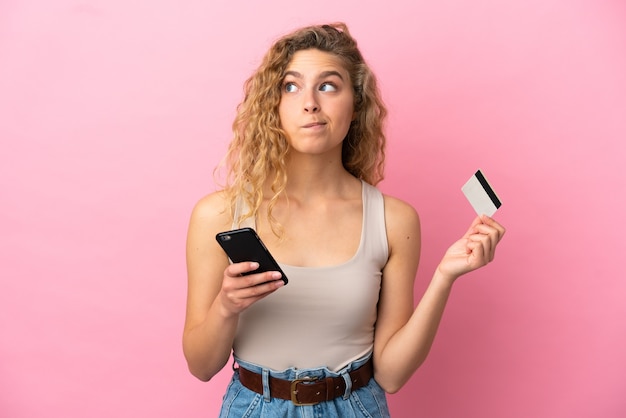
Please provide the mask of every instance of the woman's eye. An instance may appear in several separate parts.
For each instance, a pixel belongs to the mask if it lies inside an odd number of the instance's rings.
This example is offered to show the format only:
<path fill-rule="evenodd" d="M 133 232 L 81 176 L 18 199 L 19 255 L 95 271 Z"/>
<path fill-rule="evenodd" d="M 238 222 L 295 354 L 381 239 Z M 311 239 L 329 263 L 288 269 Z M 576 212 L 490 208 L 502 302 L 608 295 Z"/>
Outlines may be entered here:
<path fill-rule="evenodd" d="M 320 86 L 319 90 L 325 92 L 332 92 L 337 91 L 337 87 L 332 83 L 326 82 L 328 83 L 324 83 Z"/>
<path fill-rule="evenodd" d="M 297 91 L 297 87 L 295 83 L 291 82 L 288 82 L 284 84 L 284 91 L 288 93 L 294 92 Z"/>

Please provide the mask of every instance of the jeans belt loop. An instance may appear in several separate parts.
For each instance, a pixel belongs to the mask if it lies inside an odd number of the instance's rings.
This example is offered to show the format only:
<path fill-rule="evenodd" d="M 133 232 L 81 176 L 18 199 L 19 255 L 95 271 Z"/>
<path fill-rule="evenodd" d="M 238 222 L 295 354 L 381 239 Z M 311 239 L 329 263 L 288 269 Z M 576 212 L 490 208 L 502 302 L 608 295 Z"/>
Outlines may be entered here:
<path fill-rule="evenodd" d="M 348 372 L 344 371 L 341 375 L 343 378 L 345 382 L 346 387 L 345 390 L 343 397 L 344 400 L 347 400 L 350 396 L 352 389 L 352 381 L 350 376 Z"/>
<path fill-rule="evenodd" d="M 262 371 L 263 396 L 265 402 L 269 402 L 271 401 L 271 397 L 269 379 L 269 369 L 264 368 Z"/>

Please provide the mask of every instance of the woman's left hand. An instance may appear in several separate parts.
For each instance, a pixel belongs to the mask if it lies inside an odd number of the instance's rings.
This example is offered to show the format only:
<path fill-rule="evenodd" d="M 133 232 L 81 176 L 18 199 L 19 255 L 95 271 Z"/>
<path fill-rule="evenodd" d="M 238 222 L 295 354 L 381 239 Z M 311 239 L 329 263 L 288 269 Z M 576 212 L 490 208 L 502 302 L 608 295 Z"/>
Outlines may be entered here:
<path fill-rule="evenodd" d="M 497 245 L 502 238 L 505 232 L 505 228 L 493 219 L 484 215 L 475 218 L 470 227 L 463 237 L 452 245 L 445 254 L 438 267 L 439 272 L 445 276 L 453 280 L 464 274 L 472 271 L 484 266 L 493 260 L 494 258 Z"/>

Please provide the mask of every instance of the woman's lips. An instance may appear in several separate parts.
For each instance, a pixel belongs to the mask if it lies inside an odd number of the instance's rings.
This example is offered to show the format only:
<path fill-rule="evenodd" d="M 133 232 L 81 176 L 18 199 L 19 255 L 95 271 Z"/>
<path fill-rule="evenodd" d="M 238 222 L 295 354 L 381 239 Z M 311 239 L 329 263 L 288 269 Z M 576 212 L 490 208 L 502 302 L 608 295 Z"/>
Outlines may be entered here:
<path fill-rule="evenodd" d="M 321 126 L 323 126 L 327 123 L 323 122 L 311 122 L 313 123 L 309 123 L 303 126 L 303 128 L 313 128 Z"/>

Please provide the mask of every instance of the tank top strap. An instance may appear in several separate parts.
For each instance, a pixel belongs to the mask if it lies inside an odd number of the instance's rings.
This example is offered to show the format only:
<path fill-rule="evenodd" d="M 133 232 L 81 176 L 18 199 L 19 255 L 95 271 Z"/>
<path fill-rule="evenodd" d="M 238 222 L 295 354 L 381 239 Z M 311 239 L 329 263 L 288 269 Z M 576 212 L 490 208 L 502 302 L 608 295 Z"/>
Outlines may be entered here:
<path fill-rule="evenodd" d="M 242 221 L 241 222 L 242 215 L 248 211 L 249 207 L 246 202 L 244 198 L 240 194 L 236 200 L 232 226 L 232 229 L 236 229 L 240 228 L 249 227 L 256 230 L 256 222 L 254 217 L 250 217 Z"/>
<path fill-rule="evenodd" d="M 380 190 L 366 182 L 362 180 L 363 188 L 363 206 L 364 210 L 363 215 L 363 250 L 367 256 L 379 258 L 386 261 L 389 255 L 385 219 L 384 197 Z"/>

